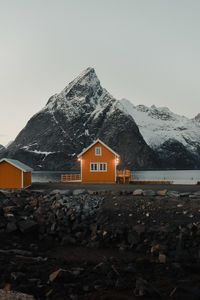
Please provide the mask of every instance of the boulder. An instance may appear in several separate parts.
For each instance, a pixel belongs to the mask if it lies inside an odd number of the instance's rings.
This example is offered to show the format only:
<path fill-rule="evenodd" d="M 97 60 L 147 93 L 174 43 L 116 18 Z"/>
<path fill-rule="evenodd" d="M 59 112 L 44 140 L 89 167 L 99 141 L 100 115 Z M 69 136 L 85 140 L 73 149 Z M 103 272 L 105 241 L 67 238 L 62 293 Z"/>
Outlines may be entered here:
<path fill-rule="evenodd" d="M 0 192 L 0 198 L 1 200 L 6 198 L 4 193 L 1 191 Z"/>
<path fill-rule="evenodd" d="M 6 232 L 10 233 L 16 231 L 17 230 L 17 226 L 16 226 L 15 222 L 10 222 L 7 224 L 6 231 Z"/>
<path fill-rule="evenodd" d="M 191 194 L 188 192 L 182 192 L 181 194 L 180 192 L 180 197 L 187 197 Z"/>
<path fill-rule="evenodd" d="M 86 192 L 86 190 L 84 189 L 76 189 L 74 190 L 73 191 L 73 195 L 76 196 L 83 194 L 87 193 Z"/>
<path fill-rule="evenodd" d="M 179 198 L 180 197 L 180 193 L 176 191 L 168 191 L 167 194 L 169 197 L 175 198 Z"/>
<path fill-rule="evenodd" d="M 165 189 L 157 191 L 157 195 L 161 196 L 165 196 L 167 193 L 167 189 Z"/>
<path fill-rule="evenodd" d="M 142 196 L 143 194 L 143 190 L 141 189 L 135 189 L 137 190 L 133 191 L 133 195 L 136 196 Z"/>
<path fill-rule="evenodd" d="M 18 224 L 18 226 L 21 232 L 24 233 L 35 231 L 37 229 L 37 225 L 38 225 L 35 221 L 29 220 L 23 220 L 25 221 L 20 221 Z"/>
<path fill-rule="evenodd" d="M 34 300 L 35 298 L 31 295 L 26 294 L 13 291 L 7 291 L 0 289 L 0 299 L 3 300 Z"/>
<path fill-rule="evenodd" d="M 144 196 L 155 196 L 156 194 L 156 192 L 152 190 L 144 190 L 143 193 Z"/>
<path fill-rule="evenodd" d="M 55 194 L 66 195 L 67 196 L 72 195 L 72 191 L 68 190 L 64 190 L 54 189 L 56 190 L 52 190 L 50 193 L 50 195 L 57 195 Z"/>
<path fill-rule="evenodd" d="M 166 263 L 166 256 L 167 255 L 160 253 L 158 257 L 159 262 L 162 263 Z"/>
<path fill-rule="evenodd" d="M 139 234 L 143 233 L 144 231 L 145 233 L 145 225 L 139 224 L 134 226 L 133 225 L 132 230 L 138 233 Z"/>
<path fill-rule="evenodd" d="M 196 196 L 200 196 L 200 191 L 198 191 L 196 192 L 192 193 Z"/>

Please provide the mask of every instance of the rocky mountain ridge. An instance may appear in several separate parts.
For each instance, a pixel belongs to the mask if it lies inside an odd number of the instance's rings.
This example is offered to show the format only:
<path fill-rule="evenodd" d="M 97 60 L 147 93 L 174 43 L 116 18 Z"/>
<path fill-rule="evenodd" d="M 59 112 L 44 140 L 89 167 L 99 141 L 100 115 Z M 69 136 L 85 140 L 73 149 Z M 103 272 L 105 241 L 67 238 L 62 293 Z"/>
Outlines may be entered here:
<path fill-rule="evenodd" d="M 120 154 L 122 167 L 124 166 L 131 169 L 138 168 L 155 168 L 159 166 L 158 162 L 154 153 L 144 140 L 135 122 L 132 117 L 124 112 L 119 101 L 114 98 L 109 92 L 100 85 L 100 82 L 93 68 L 88 68 L 83 72 L 74 80 L 60 93 L 55 95 L 50 98 L 45 107 L 31 118 L 25 127 L 19 134 L 13 143 L 3 152 L 3 156 L 18 159 L 36 169 L 51 170 L 62 170 L 79 169 L 76 156 L 85 148 L 98 138 L 102 140 Z"/>
<path fill-rule="evenodd" d="M 124 112 L 133 117 L 146 143 L 157 153 L 163 167 L 170 168 L 200 168 L 200 113 L 194 119 L 190 119 L 184 116 L 181 116 L 172 112 L 166 107 L 157 107 L 154 105 L 150 107 L 139 105 L 135 106 L 128 99 L 122 99 L 120 102 L 123 107 Z"/>

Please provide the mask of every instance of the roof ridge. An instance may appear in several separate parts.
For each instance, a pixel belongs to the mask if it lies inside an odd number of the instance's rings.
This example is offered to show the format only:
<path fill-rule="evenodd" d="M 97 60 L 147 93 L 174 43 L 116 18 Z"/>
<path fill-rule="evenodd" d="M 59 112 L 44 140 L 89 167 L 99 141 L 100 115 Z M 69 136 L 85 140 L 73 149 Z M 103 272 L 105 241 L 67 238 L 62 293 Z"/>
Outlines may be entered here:
<path fill-rule="evenodd" d="M 2 158 L 0 161 L 0 163 L 4 161 L 5 161 L 9 163 L 22 171 L 27 172 L 29 171 L 33 171 L 33 169 L 27 165 L 17 160 L 9 158 Z"/>

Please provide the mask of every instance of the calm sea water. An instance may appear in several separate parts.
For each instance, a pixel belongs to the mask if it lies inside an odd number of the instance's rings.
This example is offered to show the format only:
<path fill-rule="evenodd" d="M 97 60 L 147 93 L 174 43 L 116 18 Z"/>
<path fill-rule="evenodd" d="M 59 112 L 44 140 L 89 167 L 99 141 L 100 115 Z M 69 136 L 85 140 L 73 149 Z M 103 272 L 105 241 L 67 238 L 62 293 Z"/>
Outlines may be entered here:
<path fill-rule="evenodd" d="M 179 184 L 177 183 L 184 184 L 196 184 L 199 180 L 200 182 L 200 170 L 175 170 L 177 171 L 172 170 L 172 171 L 168 170 L 164 170 L 162 171 L 133 171 L 134 179 L 136 180 L 140 180 L 144 181 L 153 180 L 172 181 L 174 183 Z M 50 182 L 48 181 L 56 182 L 60 182 L 61 180 L 61 174 L 63 174 L 72 173 L 72 171 L 38 171 L 34 172 L 33 171 L 32 181 L 35 182 Z M 74 173 L 78 173 L 74 171 L 73 173 Z"/>

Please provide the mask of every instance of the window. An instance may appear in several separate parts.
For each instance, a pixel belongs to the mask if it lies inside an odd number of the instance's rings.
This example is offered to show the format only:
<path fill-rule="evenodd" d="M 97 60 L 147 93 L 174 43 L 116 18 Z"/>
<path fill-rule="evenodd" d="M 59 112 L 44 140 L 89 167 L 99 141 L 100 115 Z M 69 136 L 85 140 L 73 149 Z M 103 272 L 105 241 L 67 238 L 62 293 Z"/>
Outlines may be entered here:
<path fill-rule="evenodd" d="M 90 171 L 93 172 L 107 172 L 107 163 L 90 163 Z"/>
<path fill-rule="evenodd" d="M 95 147 L 95 155 L 97 156 L 101 156 L 102 154 L 101 147 Z"/>
<path fill-rule="evenodd" d="M 93 172 L 98 172 L 98 163 L 90 163 L 90 171 Z"/>
<path fill-rule="evenodd" d="M 106 172 L 107 170 L 107 163 L 99 163 L 99 172 Z"/>

